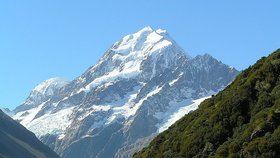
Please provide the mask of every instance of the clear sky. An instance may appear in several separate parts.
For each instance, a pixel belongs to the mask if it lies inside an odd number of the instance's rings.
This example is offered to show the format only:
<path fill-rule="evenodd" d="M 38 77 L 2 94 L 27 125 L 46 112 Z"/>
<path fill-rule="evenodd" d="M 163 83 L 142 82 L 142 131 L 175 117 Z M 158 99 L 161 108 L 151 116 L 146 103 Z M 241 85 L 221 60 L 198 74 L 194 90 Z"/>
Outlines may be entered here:
<path fill-rule="evenodd" d="M 94 64 L 113 43 L 125 35 L 137 31 L 143 27 L 150 26 L 155 29 L 161 28 L 166 29 L 169 33 L 186 52 L 192 56 L 207 53 L 224 62 L 241 70 L 254 63 L 257 59 L 270 53 L 280 47 L 280 0 L 274 0 L 236 0 L 232 1 L 216 0 L 120 0 L 74 0 L 9 0 L 0 2 L 0 107 L 8 107 L 12 109 L 22 103 L 37 84 L 51 77 L 62 77 L 71 80 L 83 73 L 88 67 Z"/>

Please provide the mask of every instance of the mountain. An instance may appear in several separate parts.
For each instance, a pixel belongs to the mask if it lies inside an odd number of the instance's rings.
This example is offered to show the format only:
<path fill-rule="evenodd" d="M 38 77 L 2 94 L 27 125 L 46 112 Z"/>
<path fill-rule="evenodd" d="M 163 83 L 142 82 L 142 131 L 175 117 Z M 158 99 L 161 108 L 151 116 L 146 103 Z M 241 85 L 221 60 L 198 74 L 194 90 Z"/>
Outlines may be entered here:
<path fill-rule="evenodd" d="M 69 83 L 68 82 L 68 81 L 64 79 L 60 78 L 53 78 L 49 79 L 36 86 L 32 91 L 29 96 L 22 105 L 18 106 L 13 112 L 18 113 L 16 112 L 28 110 L 33 108 L 52 98 L 54 96 L 55 96 L 59 89 Z"/>
<path fill-rule="evenodd" d="M 3 158 L 20 158 L 18 157 L 25 158 L 59 158 L 59 156 L 49 148 L 38 140 L 34 134 L 29 131 L 21 125 L 8 116 L 1 110 L 0 111 L 0 157 Z"/>
<path fill-rule="evenodd" d="M 150 157 L 155 158 L 180 157 L 257 157 L 276 158 L 280 156 L 280 78 L 280 49 L 265 58 L 260 59 L 255 65 L 251 66 L 240 74 L 232 84 L 215 96 L 202 102 L 197 110 L 188 114 L 173 125 L 167 130 L 156 137 L 149 146 L 134 156 L 136 158 L 146 158 Z"/>
<path fill-rule="evenodd" d="M 193 58 L 184 52 L 165 30 L 160 29 L 154 30 L 148 26 L 135 33 L 124 37 L 112 45 L 98 62 L 74 80 L 70 82 L 59 81 L 60 85 L 52 82 L 44 82 L 42 87 L 50 87 L 51 93 L 45 93 L 47 88 L 35 88 L 25 102 L 14 110 L 15 114 L 14 118 L 36 134 L 44 143 L 48 145 L 64 158 L 113 157 L 131 157 L 133 153 L 140 150 L 146 145 L 159 133 L 165 130 L 172 124 L 189 112 L 196 109 L 199 103 L 206 98 L 216 93 L 228 85 L 239 72 L 235 69 L 226 65 L 207 54 L 197 56 Z"/>
<path fill-rule="evenodd" d="M 2 113 L 3 111 L 6 115 L 10 116 L 13 116 L 14 115 L 12 111 L 8 108 L 0 108 L 1 111 L 2 109 Z M 2 105 L 2 107 L 3 107 L 3 106 Z"/>

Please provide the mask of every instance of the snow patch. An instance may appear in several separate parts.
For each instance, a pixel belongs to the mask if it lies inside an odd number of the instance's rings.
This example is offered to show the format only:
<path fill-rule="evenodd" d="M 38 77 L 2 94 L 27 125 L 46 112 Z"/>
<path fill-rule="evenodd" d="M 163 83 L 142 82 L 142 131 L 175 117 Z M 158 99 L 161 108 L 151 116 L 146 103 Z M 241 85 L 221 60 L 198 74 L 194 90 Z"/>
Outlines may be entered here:
<path fill-rule="evenodd" d="M 207 97 L 206 97 L 191 101 L 192 100 L 185 100 L 179 103 L 173 102 L 170 103 L 170 107 L 167 112 L 163 113 L 162 112 L 156 113 L 154 116 L 158 119 L 163 121 L 161 123 L 157 125 L 158 129 L 159 134 L 160 133 L 164 131 L 181 118 L 190 112 L 196 110 L 200 104 L 202 102 L 206 99 L 210 98 L 210 96 L 209 96 Z"/>
<path fill-rule="evenodd" d="M 43 103 L 34 108 L 24 111 L 16 113 L 13 117 L 13 119 L 18 120 L 19 120 L 22 125 L 26 127 L 34 118 L 36 115 L 42 108 L 46 102 L 43 102 Z"/>
<path fill-rule="evenodd" d="M 96 87 L 106 83 L 113 82 L 118 79 L 123 78 L 123 79 L 127 78 L 127 79 L 136 77 L 140 72 L 139 67 L 140 69 L 140 66 L 136 66 L 132 67 L 132 65 L 130 68 L 120 72 L 117 70 L 115 70 L 109 73 L 108 74 L 95 79 L 96 80 L 94 80 L 86 86 L 85 87 L 80 89 L 77 93 L 80 93 L 81 91 L 88 92 L 92 89 Z"/>
<path fill-rule="evenodd" d="M 177 78 L 175 79 L 168 84 L 171 86 L 181 78 Z"/>
<path fill-rule="evenodd" d="M 58 137 L 62 138 L 65 130 L 71 123 L 70 117 L 73 111 L 74 107 L 70 107 L 70 108 L 63 109 L 55 113 L 49 113 L 42 116 L 25 125 L 28 129 L 35 133 L 38 137 L 43 136 L 47 134 L 57 135 L 61 135 Z"/>
<path fill-rule="evenodd" d="M 102 111 L 108 111 L 112 108 L 111 107 L 110 105 L 94 105 L 92 106 L 88 109 L 84 110 L 85 111 L 86 111 L 84 114 L 78 117 L 78 120 L 82 120 L 95 112 Z M 82 110 L 84 109 L 79 109 L 79 111 L 84 111 Z"/>
<path fill-rule="evenodd" d="M 139 94 L 140 89 L 138 86 L 138 88 L 126 96 L 124 101 L 124 105 L 122 106 L 113 107 L 112 110 L 113 112 L 111 116 L 107 119 L 106 124 L 110 124 L 111 123 L 118 118 L 123 118 L 127 119 L 131 116 L 135 115 L 135 114 L 139 108 L 140 108 L 144 101 L 148 99 L 150 97 L 158 93 L 162 90 L 162 87 L 157 87 L 146 95 L 145 97 L 140 100 L 136 103 L 135 100 L 136 99 L 138 94 Z"/>
<path fill-rule="evenodd" d="M 144 101 L 146 100 L 150 97 L 158 93 L 162 90 L 162 87 L 158 87 L 156 88 L 152 91 L 147 94 L 146 97 L 143 98 L 130 109 L 126 114 L 127 117 L 134 115 L 135 115 L 136 111 L 140 108 Z"/>
<path fill-rule="evenodd" d="M 122 100 L 118 101 L 119 105 L 118 103 L 119 106 L 116 106 L 116 103 L 117 102 L 113 103 L 115 105 L 112 109 L 113 112 L 111 116 L 107 119 L 106 124 L 107 125 L 111 123 L 118 118 L 129 118 L 127 117 L 131 116 L 130 112 L 132 108 L 132 107 L 135 103 L 135 100 L 140 90 L 140 87 L 136 87 L 135 90 L 126 95 Z"/>

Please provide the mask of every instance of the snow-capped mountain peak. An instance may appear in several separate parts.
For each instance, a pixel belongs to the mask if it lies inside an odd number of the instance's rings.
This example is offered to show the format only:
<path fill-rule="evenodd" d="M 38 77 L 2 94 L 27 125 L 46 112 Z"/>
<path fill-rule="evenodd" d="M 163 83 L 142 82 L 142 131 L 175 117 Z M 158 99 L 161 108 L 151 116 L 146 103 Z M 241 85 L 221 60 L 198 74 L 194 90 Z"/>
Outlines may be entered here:
<path fill-rule="evenodd" d="M 48 95 L 52 95 L 53 93 L 52 89 L 50 88 L 54 88 L 58 89 L 64 86 L 69 83 L 69 81 L 65 79 L 56 77 L 57 78 L 51 78 L 37 85 L 32 91 L 33 92 L 42 93 L 40 94 Z"/>
<path fill-rule="evenodd" d="M 18 107 L 13 111 L 16 112 L 23 110 L 27 110 L 36 106 L 46 101 L 52 97 L 59 89 L 63 87 L 70 82 L 65 79 L 61 78 L 56 77 L 58 78 L 51 78 L 47 80 L 44 81 L 36 86 L 31 92 L 29 96 L 21 106 Z"/>
<path fill-rule="evenodd" d="M 154 30 L 150 27 L 146 27 L 137 32 L 124 37 L 107 50 L 103 56 L 99 61 L 70 83 L 55 79 L 48 80 L 37 86 L 31 93 L 24 104 L 20 106 L 16 109 L 14 119 L 18 120 L 29 129 L 35 133 L 38 137 L 65 158 L 88 157 L 97 157 L 101 158 L 114 157 L 128 157 L 136 151 L 129 153 L 131 145 L 138 149 L 136 142 L 146 140 L 147 137 L 151 137 L 168 128 L 169 126 L 187 113 L 197 108 L 200 101 L 228 85 L 239 71 L 233 70 L 224 64 L 209 56 L 200 56 L 193 58 L 189 57 L 179 45 L 168 35 L 167 31 L 162 29 Z"/>
<path fill-rule="evenodd" d="M 39 100 L 45 100 L 51 96 L 55 94 L 53 93 L 58 90 L 62 87 L 69 83 L 70 82 L 65 79 L 61 78 L 51 78 L 39 84 L 34 88 L 30 94 L 29 98 L 25 101 L 28 101 L 25 103 L 34 102 L 35 102 Z"/>
<path fill-rule="evenodd" d="M 175 43 L 169 36 L 167 33 L 167 31 L 162 29 L 154 30 L 150 27 L 148 26 L 146 27 L 145 27 L 139 31 L 133 34 L 128 35 L 124 37 L 119 41 L 115 43 L 111 49 L 116 54 L 123 55 L 127 55 L 130 53 L 134 53 L 132 54 L 138 53 L 144 55 L 152 52 L 154 51 L 149 51 L 155 47 L 156 45 L 156 49 L 161 49 Z"/>
<path fill-rule="evenodd" d="M 168 35 L 167 31 L 162 29 L 154 30 L 148 26 L 135 33 L 128 35 L 124 37 L 113 45 L 104 55 L 97 64 L 92 67 L 81 76 L 76 82 L 82 83 L 80 88 L 75 91 L 78 93 L 82 91 L 88 92 L 91 89 L 99 86 L 105 83 L 113 82 L 120 78 L 127 79 L 137 78 L 142 72 L 148 72 L 144 75 L 141 75 L 143 80 L 147 80 L 153 77 L 168 68 L 177 67 L 181 60 L 187 59 L 191 59 L 191 57 L 185 53 L 183 49 Z"/>

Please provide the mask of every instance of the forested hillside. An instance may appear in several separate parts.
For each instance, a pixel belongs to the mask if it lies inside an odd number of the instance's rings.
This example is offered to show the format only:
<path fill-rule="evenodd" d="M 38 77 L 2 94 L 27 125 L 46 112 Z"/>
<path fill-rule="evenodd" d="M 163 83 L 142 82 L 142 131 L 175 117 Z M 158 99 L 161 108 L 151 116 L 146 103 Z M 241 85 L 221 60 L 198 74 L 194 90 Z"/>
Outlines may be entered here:
<path fill-rule="evenodd" d="M 272 157 L 279 157 L 280 153 L 280 62 L 280 51 L 279 49 L 268 57 L 260 59 L 255 65 L 251 66 L 240 74 L 233 83 L 224 90 L 211 98 L 206 100 L 200 105 L 199 109 L 187 115 L 173 125 L 167 130 L 154 139 L 149 146 L 133 156 L 136 158 L 148 157 L 152 158 L 183 157 Z"/>

